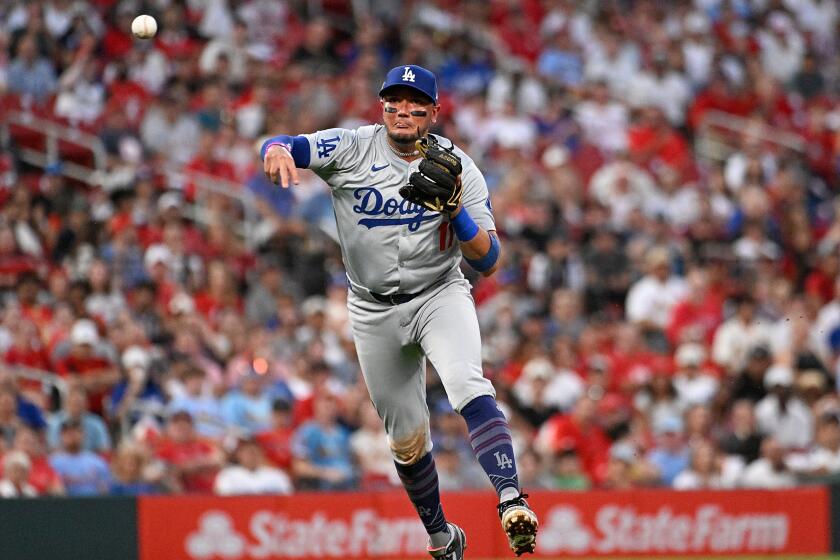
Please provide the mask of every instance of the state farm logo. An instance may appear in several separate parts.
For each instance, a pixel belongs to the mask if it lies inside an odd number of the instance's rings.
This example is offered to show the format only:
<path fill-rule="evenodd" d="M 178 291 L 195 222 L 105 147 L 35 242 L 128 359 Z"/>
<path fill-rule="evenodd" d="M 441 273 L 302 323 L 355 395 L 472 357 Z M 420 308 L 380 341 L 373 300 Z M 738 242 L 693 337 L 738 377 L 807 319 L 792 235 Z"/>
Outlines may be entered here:
<path fill-rule="evenodd" d="M 592 534 L 582 523 L 578 510 L 572 507 L 561 506 L 553 508 L 549 511 L 547 519 L 541 524 L 538 541 L 540 550 L 546 552 L 555 552 L 566 551 L 576 553 L 580 553 L 588 549 L 592 540 Z"/>
<path fill-rule="evenodd" d="M 222 558 L 240 558 L 244 552 L 245 546 L 245 540 L 234 530 L 232 520 L 227 513 L 219 511 L 209 511 L 202 515 L 199 521 L 199 531 L 190 534 L 186 541 L 186 550 L 193 558 L 202 559 L 218 556 Z"/>
<path fill-rule="evenodd" d="M 785 513 L 758 513 L 730 514 L 713 504 L 700 505 L 693 513 L 676 513 L 666 505 L 651 513 L 640 513 L 634 507 L 609 504 L 598 508 L 591 527 L 587 526 L 576 507 L 560 506 L 550 509 L 540 529 L 539 551 L 543 553 L 614 553 L 618 554 L 643 553 L 716 552 L 768 552 L 784 550 L 789 538 L 790 519 Z"/>
<path fill-rule="evenodd" d="M 372 509 L 355 510 L 350 519 L 331 519 L 322 511 L 313 512 L 309 518 L 291 519 L 284 513 L 259 509 L 250 516 L 247 533 L 237 531 L 232 517 L 226 512 L 213 510 L 205 512 L 198 520 L 198 529 L 187 536 L 183 545 L 189 557 L 195 560 L 237 560 L 245 558 L 326 557 L 344 558 L 351 557 L 405 556 L 424 554 L 428 538 L 423 527 L 414 517 L 396 518 L 382 518 Z"/>

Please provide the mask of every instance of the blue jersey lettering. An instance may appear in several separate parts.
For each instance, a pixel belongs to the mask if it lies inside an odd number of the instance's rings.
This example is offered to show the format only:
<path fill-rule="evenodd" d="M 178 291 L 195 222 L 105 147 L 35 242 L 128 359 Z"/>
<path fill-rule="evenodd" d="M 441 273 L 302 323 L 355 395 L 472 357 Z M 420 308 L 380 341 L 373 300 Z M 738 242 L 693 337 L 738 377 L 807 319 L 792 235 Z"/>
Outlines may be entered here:
<path fill-rule="evenodd" d="M 358 224 L 371 229 L 377 227 L 393 225 L 408 225 L 409 231 L 417 231 L 422 223 L 439 218 L 441 214 L 435 213 L 428 213 L 427 209 L 403 199 L 398 200 L 394 198 L 385 199 L 378 189 L 371 187 L 362 187 L 354 190 L 354 197 L 361 202 L 353 206 L 352 210 L 357 214 L 375 217 L 359 219 Z M 400 217 L 391 217 L 399 214 Z"/>

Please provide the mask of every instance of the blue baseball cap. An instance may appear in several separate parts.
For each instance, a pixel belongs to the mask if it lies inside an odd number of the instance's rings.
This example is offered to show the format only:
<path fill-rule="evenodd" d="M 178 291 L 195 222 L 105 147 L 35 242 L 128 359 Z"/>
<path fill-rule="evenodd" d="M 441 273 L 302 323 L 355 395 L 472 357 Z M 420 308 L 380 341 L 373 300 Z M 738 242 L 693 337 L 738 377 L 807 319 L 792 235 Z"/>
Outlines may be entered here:
<path fill-rule="evenodd" d="M 381 98 L 387 89 L 396 86 L 405 86 L 416 90 L 431 98 L 436 105 L 438 100 L 437 82 L 434 73 L 418 65 L 403 65 L 391 69 L 387 74 L 379 93 Z"/>

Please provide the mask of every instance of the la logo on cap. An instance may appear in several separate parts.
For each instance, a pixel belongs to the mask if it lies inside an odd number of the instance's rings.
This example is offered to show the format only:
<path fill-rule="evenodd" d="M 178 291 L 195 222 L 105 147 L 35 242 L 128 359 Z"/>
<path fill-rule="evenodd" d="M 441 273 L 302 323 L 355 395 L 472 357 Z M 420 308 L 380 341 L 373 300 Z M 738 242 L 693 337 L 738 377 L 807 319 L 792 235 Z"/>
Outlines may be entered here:
<path fill-rule="evenodd" d="M 409 66 L 405 66 L 404 72 L 402 76 L 402 81 L 416 82 L 415 81 L 415 74 L 414 74 Z"/>

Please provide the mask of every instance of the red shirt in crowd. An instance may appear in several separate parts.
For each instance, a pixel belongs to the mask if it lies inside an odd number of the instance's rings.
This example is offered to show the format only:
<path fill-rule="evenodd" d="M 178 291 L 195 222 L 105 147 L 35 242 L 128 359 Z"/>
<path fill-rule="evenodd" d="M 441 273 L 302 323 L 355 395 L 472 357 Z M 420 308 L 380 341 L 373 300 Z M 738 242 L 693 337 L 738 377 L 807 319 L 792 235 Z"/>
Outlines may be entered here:
<path fill-rule="evenodd" d="M 587 427 L 581 426 L 573 415 L 556 415 L 548 420 L 544 428 L 551 449 L 557 451 L 569 448 L 575 449 L 584 469 L 592 481 L 596 483 L 602 482 L 606 474 L 607 463 L 611 444 L 609 439 L 601 428 L 594 424 Z"/>
<path fill-rule="evenodd" d="M 628 145 L 629 151 L 636 161 L 645 166 L 655 163 L 664 164 L 682 171 L 687 171 L 691 162 L 691 158 L 688 144 L 682 136 L 670 128 L 661 129 L 645 126 L 631 127 L 628 133 Z"/>
<path fill-rule="evenodd" d="M 39 495 L 44 495 L 49 493 L 53 489 L 60 486 L 62 482 L 60 477 L 50 464 L 47 456 L 41 456 L 36 458 L 30 457 L 31 465 L 30 473 L 28 482 L 37 490 Z"/>
<path fill-rule="evenodd" d="M 61 486 L 62 482 L 60 477 L 50 464 L 47 456 L 43 456 L 36 457 L 29 457 L 31 464 L 28 483 L 33 486 L 39 495 L 45 495 L 49 494 L 51 490 Z M 0 478 L 3 478 L 3 461 L 0 459 Z"/>
<path fill-rule="evenodd" d="M 669 323 L 666 329 L 666 333 L 670 342 L 675 345 L 679 344 L 687 332 L 695 332 L 691 339 L 699 339 L 710 345 L 713 340 L 715 331 L 722 321 L 723 317 L 723 299 L 709 292 L 699 303 L 689 299 L 681 301 L 672 309 Z"/>
<path fill-rule="evenodd" d="M 267 459 L 274 465 L 289 472 L 292 464 L 292 459 L 291 442 L 294 431 L 293 427 L 286 427 L 267 431 L 257 434 L 255 438 L 262 449 Z"/>
<path fill-rule="evenodd" d="M 207 440 L 199 439 L 194 439 L 190 441 L 179 443 L 170 439 L 166 439 L 161 442 L 156 454 L 161 459 L 178 468 L 183 468 L 198 460 L 204 459 L 209 460 L 216 454 L 216 446 Z M 182 474 L 181 479 L 185 492 L 194 493 L 212 493 L 218 469 L 209 468 Z"/>
<path fill-rule="evenodd" d="M 71 354 L 60 360 L 56 364 L 56 372 L 63 377 L 67 377 L 76 376 L 83 377 L 94 374 L 113 367 L 112 363 L 105 358 L 98 356 L 78 357 Z M 109 393 L 108 389 L 89 393 L 89 404 L 91 412 L 102 415 L 104 408 L 103 400 Z"/>

